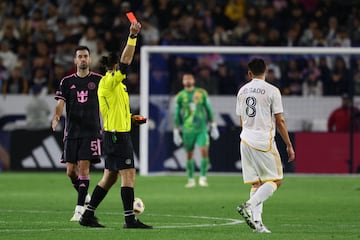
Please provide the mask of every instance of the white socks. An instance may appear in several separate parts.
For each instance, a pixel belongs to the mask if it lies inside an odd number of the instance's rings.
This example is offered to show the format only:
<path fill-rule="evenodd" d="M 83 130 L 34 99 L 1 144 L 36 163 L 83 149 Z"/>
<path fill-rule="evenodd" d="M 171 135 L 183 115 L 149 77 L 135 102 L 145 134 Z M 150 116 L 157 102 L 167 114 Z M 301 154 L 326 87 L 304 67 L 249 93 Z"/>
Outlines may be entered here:
<path fill-rule="evenodd" d="M 74 212 L 81 213 L 82 214 L 85 210 L 84 206 L 76 205 L 75 210 Z"/>
<path fill-rule="evenodd" d="M 259 213 L 260 214 L 260 218 L 261 220 L 262 204 L 262 203 L 272 196 L 272 195 L 275 191 L 277 189 L 277 185 L 273 182 L 267 182 L 258 188 L 256 192 L 252 193 L 250 199 L 247 201 L 252 207 L 254 209 L 255 215 Z M 261 205 L 258 210 L 258 205 Z M 254 220 L 257 221 L 255 218 L 255 216 L 254 215 Z M 261 212 L 259 211 L 260 209 L 261 211 Z"/>
<path fill-rule="evenodd" d="M 253 207 L 252 212 L 252 217 L 254 221 L 257 221 L 262 222 L 262 215 L 263 207 L 263 203 L 258 204 L 257 206 Z M 255 196 L 255 194 L 258 189 L 259 188 L 256 188 L 252 187 L 250 191 L 250 199 L 254 194 Z"/>

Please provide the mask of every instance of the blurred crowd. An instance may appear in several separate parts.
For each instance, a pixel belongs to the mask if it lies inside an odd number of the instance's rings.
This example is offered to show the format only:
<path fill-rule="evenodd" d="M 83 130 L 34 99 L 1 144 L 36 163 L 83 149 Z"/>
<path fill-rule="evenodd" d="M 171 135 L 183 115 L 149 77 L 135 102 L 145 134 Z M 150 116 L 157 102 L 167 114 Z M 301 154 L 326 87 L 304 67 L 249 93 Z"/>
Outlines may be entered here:
<path fill-rule="evenodd" d="M 1 0 L 0 5 L 0 88 L 3 94 L 21 93 L 26 94 L 41 90 L 44 94 L 53 94 L 63 76 L 74 71 L 73 60 L 73 50 L 78 45 L 87 45 L 90 49 L 93 62 L 91 70 L 100 71 L 99 58 L 111 51 L 119 51 L 127 40 L 129 23 L 124 13 L 133 10 L 143 26 L 138 45 L 186 45 L 209 46 L 275 46 L 292 47 L 299 46 L 328 47 L 360 47 L 360 1 L 318 0 L 148 0 L 21 0 Z M 360 94 L 360 60 L 350 56 L 334 56 L 288 57 L 284 59 L 277 59 L 270 56 L 268 60 L 269 68 L 268 80 L 279 87 L 284 94 L 309 96 L 340 95 L 348 90 L 350 82 L 355 82 L 354 86 L 355 93 Z M 236 94 L 237 90 L 246 80 L 246 60 L 240 57 L 231 59 L 217 54 L 211 54 L 204 56 L 173 56 L 169 58 L 162 56 L 152 56 L 151 63 L 156 66 L 151 70 L 152 92 L 157 93 L 177 92 L 181 86 L 179 78 L 182 72 L 191 70 L 196 72 L 199 85 L 204 87 L 212 94 Z M 128 75 L 129 93 L 139 93 L 139 48 Z"/>

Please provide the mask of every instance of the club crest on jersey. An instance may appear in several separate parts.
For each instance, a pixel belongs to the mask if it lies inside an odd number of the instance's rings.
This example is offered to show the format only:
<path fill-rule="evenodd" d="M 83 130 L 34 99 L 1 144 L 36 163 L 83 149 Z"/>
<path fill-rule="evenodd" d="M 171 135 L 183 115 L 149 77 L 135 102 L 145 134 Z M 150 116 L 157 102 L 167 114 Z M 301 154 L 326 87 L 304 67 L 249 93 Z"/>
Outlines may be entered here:
<path fill-rule="evenodd" d="M 96 88 L 96 84 L 93 82 L 89 82 L 88 84 L 88 88 L 91 90 L 95 89 Z"/>
<path fill-rule="evenodd" d="M 88 92 L 87 90 L 85 91 L 77 91 L 77 99 L 79 103 L 83 103 L 87 102 L 88 98 Z"/>
<path fill-rule="evenodd" d="M 196 103 L 198 103 L 202 97 L 202 93 L 200 91 L 196 91 L 193 96 L 193 101 Z"/>

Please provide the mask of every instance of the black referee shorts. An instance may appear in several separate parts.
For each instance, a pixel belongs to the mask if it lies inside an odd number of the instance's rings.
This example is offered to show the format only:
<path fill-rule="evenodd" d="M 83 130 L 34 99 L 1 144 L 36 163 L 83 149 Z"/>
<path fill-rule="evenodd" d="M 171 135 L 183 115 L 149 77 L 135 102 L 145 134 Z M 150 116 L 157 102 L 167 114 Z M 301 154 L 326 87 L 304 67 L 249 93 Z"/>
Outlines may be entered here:
<path fill-rule="evenodd" d="M 117 171 L 121 170 L 134 168 L 134 160 L 133 151 L 134 153 L 130 132 L 106 132 L 105 130 L 103 137 L 103 155 L 105 162 L 105 169 L 112 171 Z"/>

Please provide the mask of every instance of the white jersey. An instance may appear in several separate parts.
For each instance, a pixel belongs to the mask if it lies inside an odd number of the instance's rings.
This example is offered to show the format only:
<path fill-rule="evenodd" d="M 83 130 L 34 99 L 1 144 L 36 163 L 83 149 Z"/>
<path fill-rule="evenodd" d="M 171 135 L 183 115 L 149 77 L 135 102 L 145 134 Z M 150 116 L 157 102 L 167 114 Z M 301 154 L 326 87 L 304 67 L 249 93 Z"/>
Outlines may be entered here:
<path fill-rule="evenodd" d="M 274 114 L 281 113 L 283 112 L 283 108 L 279 89 L 263 80 L 259 79 L 253 79 L 239 90 L 237 97 L 236 110 L 236 114 L 242 118 L 242 131 L 240 137 L 243 142 L 256 149 L 262 151 L 267 151 L 271 150 L 276 128 Z"/>

